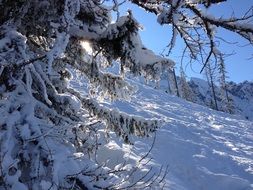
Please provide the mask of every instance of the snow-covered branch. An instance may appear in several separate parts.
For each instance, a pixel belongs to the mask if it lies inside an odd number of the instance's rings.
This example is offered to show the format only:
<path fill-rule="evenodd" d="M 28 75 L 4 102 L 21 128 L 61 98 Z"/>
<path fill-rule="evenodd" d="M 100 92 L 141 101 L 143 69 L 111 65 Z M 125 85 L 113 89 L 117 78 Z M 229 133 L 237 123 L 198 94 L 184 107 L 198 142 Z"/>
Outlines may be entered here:
<path fill-rule="evenodd" d="M 218 47 L 217 42 L 221 40 L 217 38 L 216 39 L 216 35 L 218 28 L 223 28 L 234 33 L 236 33 L 246 40 L 252 45 L 253 41 L 253 27 L 252 23 L 253 15 L 253 7 L 250 7 L 248 11 L 244 15 L 240 17 L 236 17 L 232 16 L 227 18 L 219 17 L 207 13 L 210 6 L 218 6 L 218 4 L 227 2 L 224 0 L 202 0 L 198 1 L 194 0 L 180 0 L 158 1 L 149 0 L 145 1 L 130 1 L 136 4 L 144 9 L 157 15 L 158 19 L 157 19 L 160 24 L 167 24 L 172 25 L 173 33 L 169 46 L 169 54 L 176 43 L 176 38 L 179 33 L 183 40 L 192 59 L 198 60 L 204 64 L 203 68 L 207 65 L 209 61 L 213 60 L 215 61 L 220 59 L 221 54 L 217 53 Z M 202 5 L 206 6 L 204 9 Z M 201 72 L 204 70 L 202 68 Z"/>

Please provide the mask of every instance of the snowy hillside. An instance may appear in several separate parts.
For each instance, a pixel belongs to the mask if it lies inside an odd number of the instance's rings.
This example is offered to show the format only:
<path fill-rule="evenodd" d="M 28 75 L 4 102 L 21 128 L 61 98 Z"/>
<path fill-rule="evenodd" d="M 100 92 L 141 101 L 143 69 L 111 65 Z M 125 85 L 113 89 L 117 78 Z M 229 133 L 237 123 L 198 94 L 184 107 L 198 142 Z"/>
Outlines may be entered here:
<path fill-rule="evenodd" d="M 153 159 L 144 167 L 152 167 L 152 172 L 158 173 L 162 164 L 164 170 L 168 165 L 168 172 L 165 179 L 166 182 L 165 189 L 176 190 L 246 190 L 253 189 L 253 123 L 245 120 L 241 117 L 237 116 L 232 116 L 226 113 L 214 111 L 208 108 L 195 104 L 187 102 L 179 98 L 171 96 L 161 91 L 130 81 L 132 84 L 137 85 L 139 89 L 136 95 L 129 104 L 128 102 L 117 101 L 113 103 L 103 102 L 104 106 L 112 107 L 116 106 L 120 110 L 130 114 L 144 116 L 150 118 L 158 118 L 164 121 L 164 125 L 151 137 L 145 139 L 135 138 L 134 146 L 123 144 L 111 134 L 112 141 L 98 150 L 99 162 L 103 162 L 107 160 L 108 166 L 113 167 L 123 161 L 122 156 L 132 162 L 137 161 L 148 152 L 155 137 L 155 143 L 149 155 Z"/>
<path fill-rule="evenodd" d="M 253 121 L 253 82 L 245 81 L 240 83 L 229 82 L 225 85 L 227 85 L 228 98 L 229 96 L 232 109 L 232 113 L 236 115 L 242 115 L 245 119 Z M 211 88 L 207 81 L 199 78 L 192 78 L 187 82 L 190 92 L 190 98 L 188 98 L 188 101 L 192 102 L 215 109 L 213 97 L 213 93 Z M 170 84 L 173 86 L 174 81 L 168 82 L 167 75 L 163 75 L 161 79 L 160 84 L 160 89 L 170 93 L 176 95 L 175 87 L 169 88 Z M 217 100 L 218 110 L 222 111 L 226 110 L 226 104 L 223 97 L 222 91 L 219 86 L 215 86 L 216 100 Z M 183 95 L 183 88 L 181 84 L 181 77 L 177 76 L 177 81 L 179 88 L 179 92 L 181 98 Z M 151 82 L 147 85 L 155 87 L 155 84 Z M 143 83 L 140 79 L 139 81 Z"/>
<path fill-rule="evenodd" d="M 253 120 L 253 84 L 252 82 L 244 81 L 244 82 L 237 84 L 233 82 L 229 82 L 227 85 L 228 89 L 228 94 L 229 96 L 232 100 L 234 109 L 233 110 L 234 113 L 237 114 L 244 116 L 244 118 L 251 120 Z M 189 86 L 190 86 L 195 95 L 195 102 L 199 104 L 204 105 L 211 107 L 212 93 L 210 88 L 207 82 L 204 80 L 197 78 L 192 78 L 189 82 Z M 221 90 L 217 87 L 216 86 L 216 90 L 218 105 L 221 107 L 220 105 L 222 105 Z"/>

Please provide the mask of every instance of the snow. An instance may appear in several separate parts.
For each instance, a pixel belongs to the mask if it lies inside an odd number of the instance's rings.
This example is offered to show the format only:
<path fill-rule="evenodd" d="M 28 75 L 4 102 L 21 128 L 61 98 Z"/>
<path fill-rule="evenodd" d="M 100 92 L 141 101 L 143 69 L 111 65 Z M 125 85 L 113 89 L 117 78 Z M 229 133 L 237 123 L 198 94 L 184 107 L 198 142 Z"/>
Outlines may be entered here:
<path fill-rule="evenodd" d="M 134 146 L 129 145 L 125 145 L 112 134 L 110 134 L 112 140 L 105 146 L 98 150 L 99 160 L 101 162 L 108 159 L 109 167 L 116 167 L 120 162 L 124 162 L 122 157 L 128 158 L 131 163 L 137 163 L 141 156 L 148 152 L 153 140 L 154 136 L 156 136 L 154 145 L 149 155 L 152 159 L 147 166 L 143 166 L 143 172 L 149 165 L 157 174 L 162 166 L 168 166 L 168 173 L 165 179 L 166 183 L 165 189 L 176 190 L 198 190 L 203 189 L 208 190 L 219 189 L 226 190 L 253 189 L 253 123 L 249 121 L 244 120 L 239 116 L 234 116 L 221 112 L 214 111 L 208 108 L 195 104 L 187 102 L 179 98 L 171 96 L 161 91 L 153 89 L 130 80 L 131 84 L 137 85 L 139 89 L 136 95 L 131 102 L 117 101 L 112 103 L 108 102 L 103 103 L 105 106 L 112 107 L 116 106 L 120 110 L 130 114 L 139 115 L 144 117 L 161 119 L 165 122 L 159 130 L 149 138 L 134 138 Z"/>
<path fill-rule="evenodd" d="M 173 189 L 181 190 L 188 189 L 253 189 L 253 149 L 252 122 L 246 121 L 240 117 L 218 112 L 193 104 L 130 80 L 127 81 L 140 89 L 131 101 L 126 101 L 135 89 L 118 76 L 98 70 L 97 66 L 106 59 L 109 66 L 111 61 L 119 58 L 124 68 L 136 75 L 141 74 L 158 82 L 161 71 L 173 69 L 175 62 L 156 55 L 143 45 L 137 32 L 140 26 L 130 11 L 128 16 L 120 17 L 116 23 L 111 24 L 110 9 L 95 1 L 64 0 L 57 9 L 47 2 L 33 3 L 21 3 L 22 7 L 18 12 L 24 19 L 17 18 L 13 22 L 3 15 L 3 21 L 7 24 L 1 28 L 0 50 L 1 75 L 0 122 L 0 140 L 1 144 L 0 159 L 0 188 L 25 190 L 30 189 L 76 189 L 75 182 L 82 189 L 131 189 L 135 189 L 132 184 L 152 189 Z M 159 13 L 158 22 L 163 23 L 172 22 L 180 28 L 187 28 L 180 12 L 185 2 L 176 0 L 170 1 L 171 7 L 175 8 L 172 18 L 170 14 L 172 9 L 154 5 L 156 0 L 149 0 L 143 7 L 150 8 Z M 83 97 L 73 89 L 68 89 L 67 72 L 64 68 L 69 66 L 81 71 L 92 83 L 89 95 L 77 86 L 87 97 Z M 89 66 L 93 47 L 97 53 Z M 242 25 L 232 23 L 228 26 L 241 29 Z M 160 122 L 164 123 L 156 133 L 149 134 L 155 130 Z M 36 12 L 50 9 L 49 13 L 36 15 Z M 188 33 L 183 31 L 182 36 L 189 42 Z M 83 41 L 81 50 L 78 44 L 81 36 Z M 32 60 L 38 53 L 44 56 Z M 218 21 L 214 18 L 204 14 L 204 17 Z M 171 42 L 173 48 L 176 32 Z M 33 18 L 30 22 L 24 23 L 28 18 Z M 141 138 L 136 136 L 149 136 L 149 138 Z M 245 34 L 244 39 L 252 38 Z M 104 50 L 99 54 L 98 47 Z M 122 100 L 108 102 L 117 98 Z M 35 47 L 33 42 L 42 48 Z M 39 28 L 44 31 L 40 35 Z M 145 186 L 145 180 L 150 186 Z M 36 38 L 40 38 L 38 44 Z M 34 31 L 27 28 L 34 28 Z"/>
<path fill-rule="evenodd" d="M 55 58 L 57 58 L 63 55 L 63 51 L 64 52 L 69 41 L 70 36 L 68 36 L 70 35 L 63 32 L 61 33 L 57 32 L 57 37 L 53 48 L 47 53 L 48 63 L 48 72 L 51 76 L 52 74 L 52 64 Z"/>
<path fill-rule="evenodd" d="M 253 84 L 252 82 L 244 81 L 244 82 L 237 84 L 231 82 L 227 84 L 228 88 L 228 93 L 229 97 L 233 100 L 234 110 L 233 110 L 235 114 L 239 114 L 252 121 L 253 119 L 253 98 L 252 94 L 253 90 Z M 207 81 L 197 78 L 191 78 L 190 84 L 196 95 L 197 96 L 195 102 L 202 105 L 207 105 L 208 107 L 208 102 L 211 102 L 212 96 L 209 85 L 208 85 Z M 216 87 L 216 95 L 219 97 L 222 90 L 218 87 Z M 222 107 L 222 103 L 219 99 L 217 104 L 221 107 Z"/>

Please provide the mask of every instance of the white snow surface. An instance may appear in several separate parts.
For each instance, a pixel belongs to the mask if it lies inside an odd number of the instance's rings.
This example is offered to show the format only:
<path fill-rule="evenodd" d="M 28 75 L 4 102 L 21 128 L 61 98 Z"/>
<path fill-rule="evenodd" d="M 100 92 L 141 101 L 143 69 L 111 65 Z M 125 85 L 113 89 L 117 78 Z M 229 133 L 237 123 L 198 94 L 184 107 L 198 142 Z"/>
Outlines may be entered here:
<path fill-rule="evenodd" d="M 118 138 L 111 134 L 111 139 L 106 146 L 101 147 L 98 151 L 98 161 L 103 162 L 107 159 L 107 165 L 112 168 L 123 162 L 123 157 L 133 163 L 139 159 L 148 152 L 155 137 L 155 143 L 149 155 L 152 159 L 148 166 L 152 167 L 152 172 L 158 173 L 161 166 L 165 167 L 168 166 L 168 172 L 165 179 L 166 183 L 164 189 L 175 190 L 253 190 L 253 123 L 246 120 L 239 116 L 233 116 L 222 112 L 218 112 L 199 105 L 187 102 L 179 98 L 171 96 L 166 93 L 132 81 L 128 81 L 132 84 L 138 86 L 139 90 L 133 98 L 131 102 L 118 101 L 112 102 L 103 102 L 104 106 L 116 107 L 121 111 L 134 115 L 139 115 L 148 118 L 156 118 L 164 121 L 163 126 L 158 129 L 156 133 L 147 138 L 132 137 L 133 145 L 124 145 Z M 143 165 L 143 170 L 147 167 Z"/>

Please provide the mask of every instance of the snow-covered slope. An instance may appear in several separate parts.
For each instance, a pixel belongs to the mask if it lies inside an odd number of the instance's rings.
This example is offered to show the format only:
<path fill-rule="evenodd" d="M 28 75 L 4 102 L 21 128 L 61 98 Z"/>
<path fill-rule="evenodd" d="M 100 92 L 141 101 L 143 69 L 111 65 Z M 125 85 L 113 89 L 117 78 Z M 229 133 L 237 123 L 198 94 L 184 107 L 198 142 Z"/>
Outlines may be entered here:
<path fill-rule="evenodd" d="M 158 173 L 162 164 L 164 167 L 168 166 L 168 173 L 165 179 L 167 183 L 164 189 L 179 190 L 247 190 L 253 189 L 253 123 L 245 120 L 239 116 L 234 116 L 221 112 L 214 111 L 208 108 L 195 104 L 187 102 L 179 98 L 171 96 L 161 91 L 130 81 L 132 84 L 137 85 L 139 89 L 136 95 L 131 102 L 116 101 L 112 103 L 104 102 L 105 106 L 112 107 L 116 106 L 118 109 L 130 114 L 143 116 L 149 118 L 157 118 L 164 121 L 163 125 L 152 137 L 143 139 L 139 138 L 134 139 L 134 146 L 129 145 L 125 145 L 112 136 L 112 140 L 98 151 L 98 161 L 103 162 L 108 159 L 108 165 L 112 167 L 121 162 L 121 156 L 133 161 L 139 159 L 148 152 L 155 137 L 155 143 L 149 155 L 153 159 L 144 168 L 148 166 L 152 166 L 152 171 Z"/>
<path fill-rule="evenodd" d="M 246 81 L 239 83 L 235 83 L 231 81 L 227 83 L 227 87 L 228 95 L 230 100 L 231 108 L 231 112 L 234 114 L 243 116 L 245 119 L 253 121 L 253 82 Z M 192 77 L 189 81 L 187 81 L 191 96 L 187 100 L 192 102 L 215 109 L 212 90 L 207 81 L 199 78 Z M 159 83 L 159 88 L 164 91 L 176 95 L 176 88 L 174 83 L 174 79 L 170 79 L 173 81 L 168 82 L 168 78 L 167 73 L 163 73 L 163 74 Z M 218 109 L 218 110 L 228 112 L 226 106 L 226 101 L 224 101 L 223 92 L 219 86 L 215 86 L 215 91 Z M 147 85 L 143 79 L 144 78 L 140 77 L 135 79 L 143 84 L 156 88 L 157 84 L 153 81 L 149 81 Z M 184 97 L 181 82 L 182 81 L 181 77 L 177 76 L 177 82 L 178 84 L 180 97 Z"/>
<path fill-rule="evenodd" d="M 244 118 L 248 119 L 252 121 L 253 121 L 253 83 L 251 82 L 245 81 L 237 84 L 233 82 L 229 82 L 227 85 L 228 90 L 228 94 L 232 101 L 232 104 L 234 108 L 233 111 L 234 114 L 238 114 L 244 116 Z M 190 78 L 192 79 L 188 82 L 191 89 L 195 95 L 194 99 L 194 103 L 195 102 L 201 105 L 205 105 L 209 107 L 212 107 L 211 103 L 212 97 L 212 93 L 207 81 L 197 78 Z M 222 101 L 221 89 L 218 87 L 216 87 L 216 93 L 218 106 L 219 110 L 222 110 L 222 105 L 224 104 Z"/>

